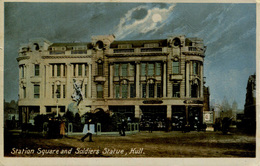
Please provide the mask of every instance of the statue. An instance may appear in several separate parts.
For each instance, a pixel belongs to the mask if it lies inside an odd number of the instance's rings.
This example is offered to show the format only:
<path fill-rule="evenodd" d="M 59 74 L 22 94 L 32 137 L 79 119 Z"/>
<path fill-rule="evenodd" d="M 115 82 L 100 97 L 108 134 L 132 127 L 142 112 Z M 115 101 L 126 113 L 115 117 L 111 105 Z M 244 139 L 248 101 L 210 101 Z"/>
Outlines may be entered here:
<path fill-rule="evenodd" d="M 75 90 L 71 97 L 72 97 L 73 101 L 76 101 L 78 106 L 80 102 L 83 98 L 82 92 L 81 88 L 82 90 L 82 84 L 83 86 L 84 78 L 81 83 L 77 81 L 75 80 L 77 79 L 73 79 L 73 86 Z"/>

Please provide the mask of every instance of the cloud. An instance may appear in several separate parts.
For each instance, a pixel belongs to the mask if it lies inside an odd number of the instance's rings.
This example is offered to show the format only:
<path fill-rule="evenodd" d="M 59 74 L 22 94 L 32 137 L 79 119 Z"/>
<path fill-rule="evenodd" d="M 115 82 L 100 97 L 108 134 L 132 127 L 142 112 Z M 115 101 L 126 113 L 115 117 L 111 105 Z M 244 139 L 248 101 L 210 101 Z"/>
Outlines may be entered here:
<path fill-rule="evenodd" d="M 172 12 L 175 6 L 175 4 L 170 4 L 168 7 L 164 8 L 160 8 L 156 7 L 149 9 L 149 7 L 147 6 L 142 5 L 134 8 L 130 10 L 125 14 L 123 18 L 121 18 L 119 23 L 116 28 L 115 35 L 117 39 L 122 39 L 128 36 L 129 35 L 133 35 L 139 33 L 144 34 L 149 32 L 154 33 L 159 29 L 165 25 L 167 20 Z M 157 22 L 153 21 L 153 18 L 154 14 L 157 14 L 161 16 L 161 20 Z"/>

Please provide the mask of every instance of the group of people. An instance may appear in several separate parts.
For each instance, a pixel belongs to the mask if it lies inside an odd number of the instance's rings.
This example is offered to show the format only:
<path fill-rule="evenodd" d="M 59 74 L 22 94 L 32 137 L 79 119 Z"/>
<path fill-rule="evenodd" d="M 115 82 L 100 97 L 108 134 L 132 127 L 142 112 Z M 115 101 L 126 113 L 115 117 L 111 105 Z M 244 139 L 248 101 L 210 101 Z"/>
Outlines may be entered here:
<path fill-rule="evenodd" d="M 65 136 L 66 125 L 65 124 L 65 119 L 51 118 L 50 118 L 48 122 L 48 137 L 51 138 L 64 138 Z"/>

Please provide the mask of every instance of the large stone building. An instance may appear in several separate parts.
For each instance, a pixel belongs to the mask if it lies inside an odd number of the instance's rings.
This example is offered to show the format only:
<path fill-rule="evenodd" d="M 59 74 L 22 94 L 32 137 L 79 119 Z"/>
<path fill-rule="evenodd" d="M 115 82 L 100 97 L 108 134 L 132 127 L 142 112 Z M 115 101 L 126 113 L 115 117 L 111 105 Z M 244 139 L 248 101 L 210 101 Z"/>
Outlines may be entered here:
<path fill-rule="evenodd" d="M 194 38 L 187 38 L 183 35 L 179 36 L 173 36 L 166 39 L 154 40 L 145 40 L 115 41 L 114 35 L 109 35 L 105 36 L 94 36 L 90 43 L 73 42 L 71 43 L 52 43 L 44 39 L 34 39 L 29 41 L 29 43 L 21 46 L 17 60 L 19 64 L 19 104 L 20 116 L 23 122 L 27 122 L 37 114 L 45 114 L 56 113 L 58 105 L 58 113 L 62 115 L 69 107 L 73 107 L 72 94 L 75 93 L 75 84 L 81 89 L 82 99 L 77 106 L 81 115 L 87 112 L 95 112 L 99 110 L 124 114 L 132 119 L 139 120 L 143 118 L 150 119 L 170 120 L 182 117 L 186 122 L 193 123 L 194 119 L 202 122 L 203 116 L 203 104 L 204 100 L 203 89 L 204 85 L 203 70 L 203 65 L 206 47 L 204 45 L 202 39 Z"/>

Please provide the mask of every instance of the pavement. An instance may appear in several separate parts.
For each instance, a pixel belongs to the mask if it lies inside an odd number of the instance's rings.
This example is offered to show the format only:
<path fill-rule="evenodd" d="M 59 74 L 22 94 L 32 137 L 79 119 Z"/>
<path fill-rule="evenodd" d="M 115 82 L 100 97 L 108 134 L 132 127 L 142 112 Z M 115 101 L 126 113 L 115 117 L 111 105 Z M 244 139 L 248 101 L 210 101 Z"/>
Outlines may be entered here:
<path fill-rule="evenodd" d="M 63 138 L 53 139 L 42 137 L 38 135 L 17 136 L 13 135 L 6 135 L 4 141 L 4 156 L 7 157 L 80 157 L 78 158 L 87 157 L 179 157 L 222 157 L 226 158 L 243 157 L 248 157 L 250 158 L 255 157 L 256 149 L 256 136 L 237 132 L 224 135 L 220 132 L 208 131 L 204 132 L 190 131 L 192 132 L 183 133 L 180 131 L 173 131 L 169 132 L 159 131 L 154 131 L 150 133 L 147 131 L 142 131 L 135 134 L 123 136 L 115 135 L 93 135 L 92 139 L 95 142 L 89 142 L 87 137 L 84 142 L 80 141 L 81 136 L 67 136 Z"/>

